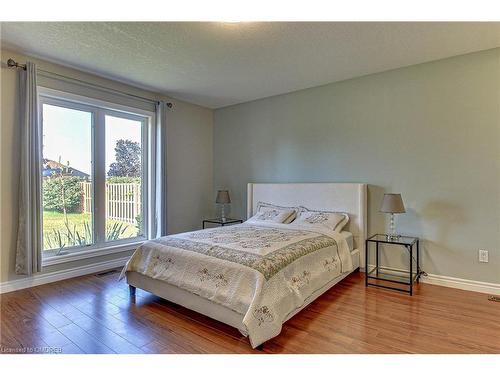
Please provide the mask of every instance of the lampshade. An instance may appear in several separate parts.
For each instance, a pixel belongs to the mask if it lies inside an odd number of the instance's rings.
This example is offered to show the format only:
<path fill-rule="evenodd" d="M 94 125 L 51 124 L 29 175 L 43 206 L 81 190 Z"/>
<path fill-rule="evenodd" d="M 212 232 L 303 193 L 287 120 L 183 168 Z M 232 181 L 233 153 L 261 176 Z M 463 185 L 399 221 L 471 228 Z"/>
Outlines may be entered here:
<path fill-rule="evenodd" d="M 401 196 L 401 194 L 384 194 L 384 196 L 380 210 L 381 212 L 390 213 L 404 213 L 406 212 L 404 206 Z"/>
<path fill-rule="evenodd" d="M 228 190 L 218 190 L 216 199 L 216 203 L 221 204 L 227 204 L 231 203 L 231 202 Z"/>

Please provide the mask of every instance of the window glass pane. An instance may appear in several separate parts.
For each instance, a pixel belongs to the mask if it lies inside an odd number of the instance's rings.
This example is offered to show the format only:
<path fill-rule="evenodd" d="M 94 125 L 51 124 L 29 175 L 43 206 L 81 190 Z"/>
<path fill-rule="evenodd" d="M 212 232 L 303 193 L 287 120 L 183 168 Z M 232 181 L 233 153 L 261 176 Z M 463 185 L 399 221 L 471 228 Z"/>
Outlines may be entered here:
<path fill-rule="evenodd" d="M 144 216 L 142 200 L 143 196 L 142 165 L 142 150 L 143 146 L 142 133 L 142 122 L 140 121 L 105 115 L 105 121 L 106 195 L 106 241 L 111 241 L 142 236 L 144 232 L 143 220 Z"/>
<path fill-rule="evenodd" d="M 94 242 L 93 233 L 92 202 L 93 198 L 92 175 L 92 113 L 84 111 L 61 107 L 47 104 L 43 104 L 42 130 L 43 136 L 42 196 L 43 212 L 43 230 L 44 256 L 61 255 L 67 253 L 67 248 L 90 245 Z"/>

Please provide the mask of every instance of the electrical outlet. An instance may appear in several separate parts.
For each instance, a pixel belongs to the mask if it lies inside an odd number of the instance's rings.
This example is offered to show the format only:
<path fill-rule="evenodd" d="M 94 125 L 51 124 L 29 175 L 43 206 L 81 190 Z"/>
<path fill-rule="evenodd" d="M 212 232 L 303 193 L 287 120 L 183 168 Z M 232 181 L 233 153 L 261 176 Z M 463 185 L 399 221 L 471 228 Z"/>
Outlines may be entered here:
<path fill-rule="evenodd" d="M 487 250 L 479 250 L 479 262 L 483 262 L 486 263 L 490 260 L 488 260 L 488 255 L 489 255 Z"/>

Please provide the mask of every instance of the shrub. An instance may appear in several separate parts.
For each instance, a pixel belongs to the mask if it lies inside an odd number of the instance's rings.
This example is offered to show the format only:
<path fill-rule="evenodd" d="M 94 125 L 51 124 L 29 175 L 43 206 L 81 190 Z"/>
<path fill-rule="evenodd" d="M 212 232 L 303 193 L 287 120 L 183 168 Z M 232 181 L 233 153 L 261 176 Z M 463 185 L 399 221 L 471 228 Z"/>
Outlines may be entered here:
<path fill-rule="evenodd" d="M 111 176 L 113 177 L 108 177 L 106 181 L 108 183 L 140 183 L 141 179 L 140 177 L 133 177 L 115 176 Z"/>
<path fill-rule="evenodd" d="M 80 183 L 82 178 L 71 176 L 64 176 L 62 177 L 58 177 L 48 178 L 43 181 L 43 209 L 52 211 L 63 212 L 65 207 L 66 212 L 76 212 L 79 210 L 83 193 Z M 64 193 L 64 201 L 63 198 L 63 191 Z"/>

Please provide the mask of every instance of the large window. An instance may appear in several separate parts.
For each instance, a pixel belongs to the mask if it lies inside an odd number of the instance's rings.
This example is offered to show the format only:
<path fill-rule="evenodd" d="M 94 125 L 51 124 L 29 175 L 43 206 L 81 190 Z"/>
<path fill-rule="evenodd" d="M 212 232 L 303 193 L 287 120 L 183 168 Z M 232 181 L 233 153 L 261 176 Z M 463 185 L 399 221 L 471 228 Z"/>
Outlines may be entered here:
<path fill-rule="evenodd" d="M 128 244 L 146 239 L 148 234 L 148 186 L 150 157 L 147 139 L 152 115 L 146 112 L 99 102 L 94 100 L 41 89 L 40 106 L 43 140 L 42 170 L 43 238 L 43 259 L 89 250 L 105 249 L 112 245 Z"/>

